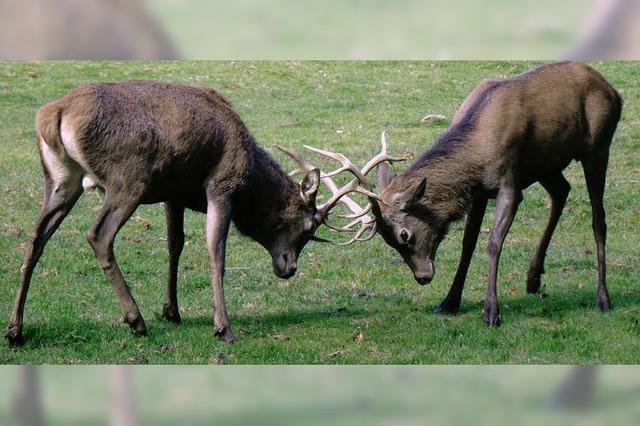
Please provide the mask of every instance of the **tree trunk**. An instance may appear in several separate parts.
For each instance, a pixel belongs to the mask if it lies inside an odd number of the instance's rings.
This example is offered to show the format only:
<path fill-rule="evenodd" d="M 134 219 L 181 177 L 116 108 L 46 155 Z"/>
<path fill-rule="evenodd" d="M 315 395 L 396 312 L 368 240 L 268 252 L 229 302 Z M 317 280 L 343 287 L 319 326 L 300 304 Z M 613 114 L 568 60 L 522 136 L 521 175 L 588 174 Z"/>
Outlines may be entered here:
<path fill-rule="evenodd" d="M 132 378 L 133 369 L 129 367 L 114 365 L 108 367 L 108 378 L 110 391 L 111 407 L 110 417 L 112 426 L 138 426 L 138 421 L 137 416 Z"/>
<path fill-rule="evenodd" d="M 38 367 L 29 364 L 18 367 L 18 378 L 15 396 L 13 406 L 15 416 L 19 424 L 25 426 L 45 426 L 44 409 L 43 411 L 39 376 Z"/>
<path fill-rule="evenodd" d="M 551 400 L 552 407 L 573 410 L 584 410 L 592 407 L 594 400 L 596 371 L 597 373 L 597 366 L 592 365 L 574 366 L 565 381 L 557 390 Z"/>
<path fill-rule="evenodd" d="M 638 22 L 640 18 L 640 1 L 634 0 L 598 0 L 585 25 L 575 47 L 568 54 L 568 58 L 590 60 L 621 59 L 640 59 L 640 26 Z"/>

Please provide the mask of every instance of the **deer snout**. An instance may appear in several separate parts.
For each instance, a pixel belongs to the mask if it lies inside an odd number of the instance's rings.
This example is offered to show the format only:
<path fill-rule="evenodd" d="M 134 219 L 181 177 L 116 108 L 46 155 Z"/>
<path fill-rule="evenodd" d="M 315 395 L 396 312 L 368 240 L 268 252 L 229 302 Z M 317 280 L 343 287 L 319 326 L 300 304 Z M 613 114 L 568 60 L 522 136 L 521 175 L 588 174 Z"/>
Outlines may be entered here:
<path fill-rule="evenodd" d="M 297 256 L 290 252 L 283 252 L 273 258 L 273 265 L 274 273 L 280 278 L 286 279 L 290 278 L 296 274 L 297 268 Z"/>
<path fill-rule="evenodd" d="M 415 280 L 421 285 L 429 284 L 432 280 L 435 272 L 433 261 L 429 260 L 419 267 L 416 266 L 413 271 Z"/>

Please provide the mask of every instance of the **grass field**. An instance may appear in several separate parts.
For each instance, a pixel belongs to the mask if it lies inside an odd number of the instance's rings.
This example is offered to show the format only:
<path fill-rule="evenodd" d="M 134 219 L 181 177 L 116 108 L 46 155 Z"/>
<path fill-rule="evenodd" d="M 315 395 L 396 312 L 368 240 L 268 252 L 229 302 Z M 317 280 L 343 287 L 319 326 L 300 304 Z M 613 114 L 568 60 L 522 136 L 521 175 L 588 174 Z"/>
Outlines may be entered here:
<path fill-rule="evenodd" d="M 99 192 L 86 193 L 49 243 L 34 276 L 25 312 L 25 347 L 16 350 L 0 343 L 0 363 L 227 363 L 232 364 L 285 363 L 637 363 L 640 350 L 640 279 L 638 275 L 640 208 L 640 64 L 632 62 L 593 63 L 623 95 L 626 107 L 612 147 L 606 198 L 608 217 L 608 282 L 614 310 L 605 316 L 593 309 L 597 279 L 589 202 L 580 165 L 572 164 L 565 173 L 574 188 L 550 248 L 543 283 L 544 297 L 525 295 L 525 279 L 529 261 L 550 213 L 548 196 L 538 184 L 528 189 L 502 253 L 498 284 L 504 326 L 490 330 L 482 324 L 482 304 L 486 287 L 486 232 L 482 232 L 467 281 L 460 315 L 441 316 L 430 313 L 446 294 L 458 263 L 463 223 L 456 225 L 438 251 L 437 273 L 430 287 L 419 287 L 396 252 L 377 239 L 347 248 L 310 243 L 301 256 L 298 275 L 283 282 L 272 274 L 269 255 L 255 243 L 232 231 L 228 242 L 226 293 L 231 322 L 239 342 L 231 346 L 213 338 L 211 299 L 204 241 L 204 216 L 188 212 L 186 219 L 187 242 L 180 265 L 179 294 L 183 323 L 179 328 L 160 319 L 166 279 L 167 257 L 162 206 L 142 206 L 119 235 L 115 253 L 146 320 L 150 336 L 136 339 L 120 319 L 120 308 L 112 288 L 103 275 L 84 236 L 101 204 Z M 8 321 L 13 303 L 22 257 L 20 248 L 39 213 L 42 178 L 32 125 L 36 107 L 86 82 L 147 78 L 213 87 L 229 97 L 257 139 L 289 169 L 294 165 L 272 147 L 277 144 L 296 147 L 308 144 L 344 152 L 361 164 L 377 149 L 380 131 L 386 128 L 392 153 L 421 152 L 447 127 L 448 121 L 469 91 L 482 79 L 514 75 L 535 65 L 529 62 L 179 62 L 152 63 L 80 62 L 40 63 L 0 62 L 0 320 Z M 444 114 L 448 120 L 421 127 L 419 120 L 428 112 Z M 483 228 L 489 228 L 494 212 L 490 206 Z M 323 228 L 319 236 L 337 238 Z"/>

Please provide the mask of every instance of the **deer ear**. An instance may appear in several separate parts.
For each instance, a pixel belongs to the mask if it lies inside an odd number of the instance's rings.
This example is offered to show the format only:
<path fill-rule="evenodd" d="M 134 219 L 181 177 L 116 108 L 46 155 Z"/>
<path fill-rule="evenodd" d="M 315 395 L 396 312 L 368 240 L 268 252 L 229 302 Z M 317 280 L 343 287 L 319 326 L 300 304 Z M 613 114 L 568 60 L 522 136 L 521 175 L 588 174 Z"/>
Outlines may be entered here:
<path fill-rule="evenodd" d="M 389 183 L 391 179 L 389 163 L 385 161 L 386 162 L 379 163 L 377 166 L 376 180 L 377 188 L 378 193 L 382 191 Z"/>
<path fill-rule="evenodd" d="M 402 209 L 410 208 L 418 203 L 422 198 L 424 194 L 426 187 L 426 178 L 423 178 L 419 184 L 412 186 L 398 196 L 396 199 L 400 204 Z"/>
<path fill-rule="evenodd" d="M 320 182 L 320 169 L 315 168 L 307 173 L 304 178 L 300 185 L 300 196 L 306 204 L 315 204 L 316 197 Z"/>

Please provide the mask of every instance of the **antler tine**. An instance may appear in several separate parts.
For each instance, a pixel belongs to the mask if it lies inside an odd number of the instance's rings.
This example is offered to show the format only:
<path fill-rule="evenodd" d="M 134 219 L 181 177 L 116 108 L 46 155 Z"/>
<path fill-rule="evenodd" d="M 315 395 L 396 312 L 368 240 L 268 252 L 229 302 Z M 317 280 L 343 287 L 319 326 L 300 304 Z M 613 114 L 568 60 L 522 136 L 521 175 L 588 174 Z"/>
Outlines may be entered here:
<path fill-rule="evenodd" d="M 304 146 L 305 148 L 311 151 L 329 158 L 339 162 L 342 166 L 335 170 L 331 172 L 326 174 L 327 177 L 332 177 L 346 171 L 352 173 L 365 188 L 370 189 L 371 187 L 365 177 L 357 167 L 345 156 L 339 153 L 328 151 L 305 145 Z"/>
<path fill-rule="evenodd" d="M 358 223 L 358 221 L 355 221 L 345 226 L 340 226 L 336 225 L 330 221 L 329 221 L 327 217 L 324 217 L 322 221 L 327 227 L 334 231 L 339 232 L 351 232 L 354 225 Z"/>
<path fill-rule="evenodd" d="M 320 206 L 318 206 L 318 210 L 322 211 L 326 214 L 330 210 L 347 194 L 351 192 L 357 192 L 365 195 L 368 197 L 380 200 L 382 201 L 380 197 L 376 194 L 359 186 L 358 181 L 354 179 L 346 185 L 336 191 L 331 191 L 334 193 L 329 200 Z M 358 205 L 358 214 L 362 209 Z"/>
<path fill-rule="evenodd" d="M 356 234 L 349 240 L 343 243 L 338 244 L 344 246 L 350 245 L 358 241 L 367 241 L 371 239 L 375 236 L 376 232 L 376 227 L 375 223 L 371 224 L 368 224 L 360 228 Z M 370 229 L 370 234 L 365 237 L 362 237 L 367 230 Z"/>
<path fill-rule="evenodd" d="M 361 217 L 367 214 L 371 211 L 373 206 L 371 202 L 369 202 L 361 212 L 351 214 L 343 215 L 339 215 L 339 217 L 347 219 L 353 219 Z"/>
<path fill-rule="evenodd" d="M 386 131 L 383 131 L 381 135 L 381 146 L 382 144 L 381 152 L 368 161 L 361 171 L 362 175 L 366 176 L 376 165 L 385 161 L 391 162 L 406 161 L 408 158 L 394 157 L 387 154 L 387 150 Z"/>
<path fill-rule="evenodd" d="M 282 152 L 289 156 L 297 162 L 300 168 L 294 170 L 289 173 L 290 178 L 291 177 L 302 174 L 307 173 L 315 168 L 315 167 L 302 157 L 302 155 L 294 149 L 287 149 L 277 145 L 275 147 Z"/>

